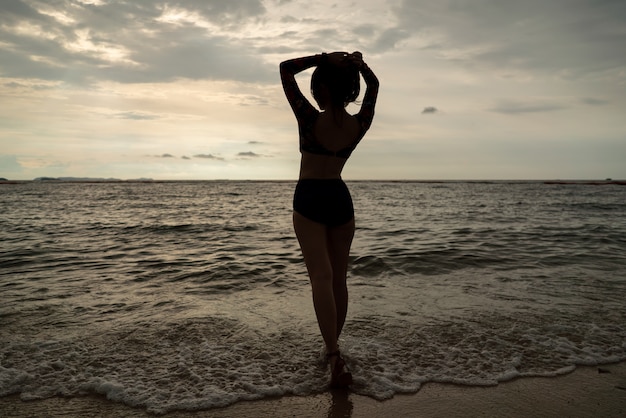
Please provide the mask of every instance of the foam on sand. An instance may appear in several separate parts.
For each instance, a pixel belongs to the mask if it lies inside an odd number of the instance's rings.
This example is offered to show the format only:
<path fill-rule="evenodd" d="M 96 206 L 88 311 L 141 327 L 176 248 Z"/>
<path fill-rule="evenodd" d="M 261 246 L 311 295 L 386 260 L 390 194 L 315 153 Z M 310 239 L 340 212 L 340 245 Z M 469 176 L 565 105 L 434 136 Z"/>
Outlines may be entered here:
<path fill-rule="evenodd" d="M 240 402 L 227 408 L 190 412 L 173 411 L 164 416 L 171 418 L 253 416 L 261 418 L 268 417 L 335 417 L 370 418 L 396 416 L 442 417 L 492 416 L 509 417 L 563 416 L 577 417 L 601 416 L 607 418 L 626 416 L 626 362 L 599 367 L 582 367 L 567 375 L 554 378 L 540 377 L 517 379 L 491 387 L 482 387 L 435 383 L 425 384 L 417 394 L 397 396 L 390 400 L 380 402 L 368 397 L 356 395 L 342 391 L 306 396 L 291 396 L 247 402 Z M 38 401 L 24 402 L 18 396 L 0 397 L 0 409 L 6 418 L 30 416 L 67 417 L 100 416 L 133 417 L 144 417 L 155 416 L 143 410 L 136 409 L 95 396 L 64 398 L 56 397 Z"/>

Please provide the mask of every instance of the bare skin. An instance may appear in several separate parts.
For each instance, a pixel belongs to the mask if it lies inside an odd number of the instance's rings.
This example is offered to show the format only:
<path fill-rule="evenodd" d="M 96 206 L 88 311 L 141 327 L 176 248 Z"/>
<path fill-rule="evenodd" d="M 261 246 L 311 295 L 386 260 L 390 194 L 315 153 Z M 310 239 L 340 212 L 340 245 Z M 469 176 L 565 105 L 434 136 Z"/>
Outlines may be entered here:
<path fill-rule="evenodd" d="M 336 352 L 339 348 L 337 343 L 345 322 L 348 306 L 348 294 L 346 282 L 350 250 L 355 230 L 354 219 L 343 225 L 331 227 L 312 221 L 294 211 L 293 216 L 294 229 L 302 251 L 312 287 L 313 302 L 319 327 L 328 353 Z M 322 110 L 315 124 L 315 136 L 326 148 L 334 151 L 342 149 L 352 143 L 358 136 L 360 127 L 356 118 L 348 113 L 344 107 L 338 108 L 333 105 L 326 94 L 322 94 L 317 103 Z M 330 179 L 339 178 L 347 159 L 332 156 L 320 155 L 302 152 L 300 178 Z M 330 60 L 337 60 L 346 57 L 340 53 L 328 55 Z M 332 356 L 329 361 L 333 369 L 338 358 Z"/>
<path fill-rule="evenodd" d="M 312 127 L 314 140 L 321 148 L 332 152 L 317 152 L 315 148 L 304 147 L 301 136 L 301 162 L 299 179 L 340 179 L 347 158 L 335 155 L 356 145 L 371 124 L 379 81 L 363 61 L 360 51 L 355 53 L 335 52 L 285 61 L 280 65 L 283 87 L 297 118 L 302 117 L 301 109 L 311 115 L 310 104 L 305 108 L 301 108 L 304 99 L 295 81 L 295 74 L 313 66 L 319 66 L 320 72 L 314 72 L 311 84 L 313 96 L 322 112 L 314 112 L 315 120 L 307 119 L 307 133 Z M 355 230 L 354 218 L 339 226 L 331 226 L 313 221 L 294 210 L 293 217 L 294 229 L 301 248 L 311 283 L 313 302 L 319 327 L 326 347 L 327 359 L 331 367 L 331 386 L 344 387 L 352 384 L 352 377 L 339 353 L 338 340 L 345 323 L 348 306 L 348 292 L 346 282 L 350 250 Z M 359 91 L 358 80 L 355 69 L 359 71 L 367 84 L 364 103 L 368 107 L 362 107 L 357 116 L 349 114 L 345 108 L 347 103 L 355 101 Z"/>
<path fill-rule="evenodd" d="M 334 352 L 338 350 L 337 342 L 344 325 L 348 306 L 348 295 L 346 282 L 349 253 L 355 229 L 354 219 L 341 226 L 330 228 L 310 220 L 294 211 L 293 218 L 294 228 L 302 251 L 312 287 L 313 301 L 319 327 L 328 353 Z M 330 358 L 331 366 L 334 366 L 335 358 Z"/>

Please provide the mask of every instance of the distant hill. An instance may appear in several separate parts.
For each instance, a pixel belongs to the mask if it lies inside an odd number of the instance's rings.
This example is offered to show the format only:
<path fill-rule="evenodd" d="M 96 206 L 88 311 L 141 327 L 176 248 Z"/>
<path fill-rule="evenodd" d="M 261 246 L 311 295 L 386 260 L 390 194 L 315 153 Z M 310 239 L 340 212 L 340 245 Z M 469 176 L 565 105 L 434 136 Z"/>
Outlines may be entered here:
<path fill-rule="evenodd" d="M 115 178 L 103 178 L 81 177 L 39 177 L 32 180 L 38 182 L 54 181 L 63 182 L 112 182 L 135 181 L 153 181 L 149 178 L 144 178 L 124 180 Z"/>
<path fill-rule="evenodd" d="M 38 177 L 33 180 L 36 181 L 55 181 L 78 182 L 83 182 L 87 181 L 89 182 L 100 181 L 104 182 L 117 181 L 121 181 L 120 179 L 112 178 L 102 178 L 80 177 Z"/>

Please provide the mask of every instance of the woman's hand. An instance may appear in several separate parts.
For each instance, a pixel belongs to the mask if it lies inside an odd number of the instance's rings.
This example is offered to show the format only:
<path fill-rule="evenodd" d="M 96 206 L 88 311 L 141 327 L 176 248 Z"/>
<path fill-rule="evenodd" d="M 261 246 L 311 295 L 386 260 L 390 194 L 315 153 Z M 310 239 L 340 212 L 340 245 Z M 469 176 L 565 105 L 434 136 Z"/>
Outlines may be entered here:
<path fill-rule="evenodd" d="M 330 65 L 338 67 L 342 67 L 346 65 L 347 63 L 347 58 L 349 54 L 345 52 L 333 52 L 328 54 L 327 55 L 327 61 Z"/>
<path fill-rule="evenodd" d="M 349 59 L 353 65 L 355 65 L 359 70 L 363 67 L 364 63 L 362 55 L 362 53 L 358 51 L 356 51 L 351 54 L 349 54 Z"/>
<path fill-rule="evenodd" d="M 345 67 L 350 65 L 354 65 L 359 70 L 363 65 L 363 61 L 361 52 L 356 51 L 350 54 L 346 52 L 334 52 L 327 55 L 328 59 L 328 63 L 334 66 L 341 67 Z"/>

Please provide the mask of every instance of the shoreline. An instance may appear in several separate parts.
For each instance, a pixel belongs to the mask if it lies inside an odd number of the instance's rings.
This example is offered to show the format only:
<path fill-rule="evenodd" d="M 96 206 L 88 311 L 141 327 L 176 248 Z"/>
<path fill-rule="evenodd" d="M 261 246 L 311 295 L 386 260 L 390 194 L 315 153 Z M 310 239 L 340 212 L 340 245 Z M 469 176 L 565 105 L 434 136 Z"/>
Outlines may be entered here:
<path fill-rule="evenodd" d="M 0 185 L 7 184 L 122 184 L 149 184 L 172 183 L 284 183 L 296 183 L 298 178 L 288 179 L 152 179 L 148 178 L 142 179 L 90 178 L 48 178 L 26 179 L 4 179 L 0 179 Z M 405 183 L 428 184 L 462 183 L 481 184 L 517 184 L 532 183 L 550 185 L 626 185 L 626 179 L 608 179 L 604 180 L 584 179 L 354 179 L 344 178 L 346 182 L 363 183 Z"/>
<path fill-rule="evenodd" d="M 466 386 L 437 383 L 427 383 L 415 394 L 399 394 L 388 400 L 382 401 L 344 391 L 337 391 L 305 396 L 286 396 L 246 402 L 239 402 L 224 408 L 198 411 L 175 411 L 162 415 L 151 414 L 145 410 L 110 401 L 102 396 L 91 395 L 65 398 L 57 397 L 33 401 L 22 401 L 17 394 L 0 398 L 0 415 L 6 418 L 38 416 L 55 417 L 151 417 L 160 416 L 168 418 L 283 417 L 366 417 L 370 418 L 395 416 L 432 417 L 475 417 L 479 416 L 520 417 L 590 417 L 601 416 L 605 418 L 626 416 L 626 361 L 602 366 L 579 366 L 571 373 L 555 377 L 523 377 L 488 387 Z"/>

